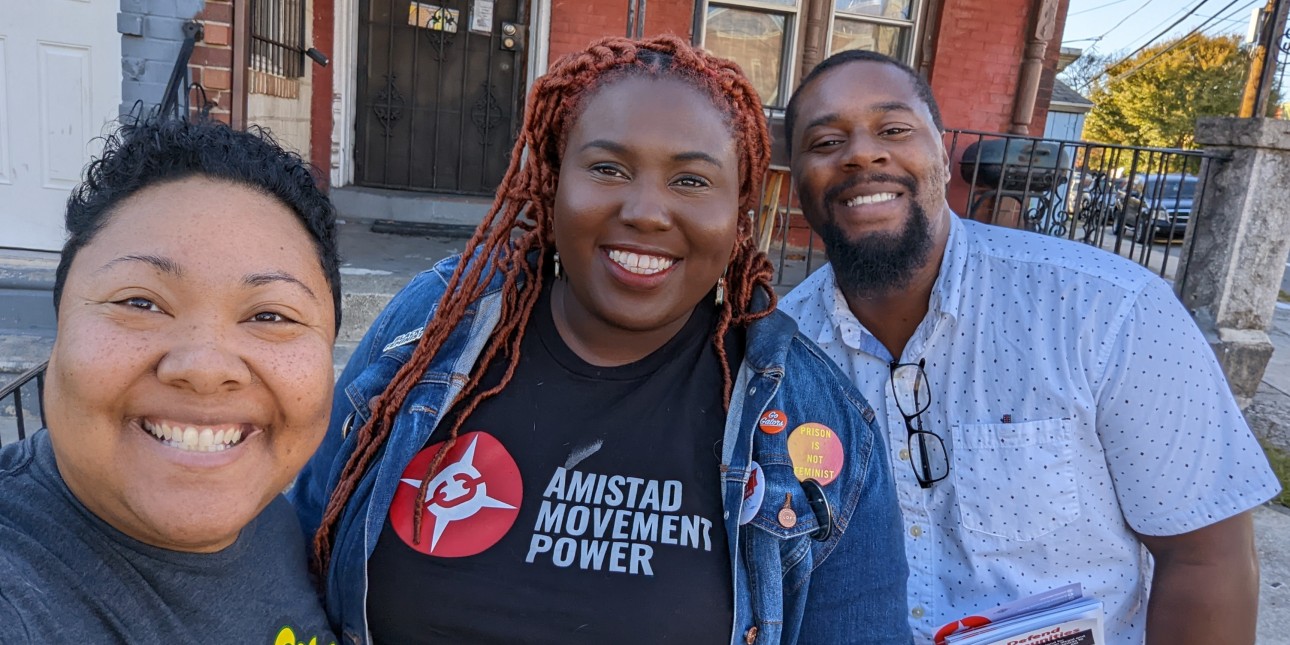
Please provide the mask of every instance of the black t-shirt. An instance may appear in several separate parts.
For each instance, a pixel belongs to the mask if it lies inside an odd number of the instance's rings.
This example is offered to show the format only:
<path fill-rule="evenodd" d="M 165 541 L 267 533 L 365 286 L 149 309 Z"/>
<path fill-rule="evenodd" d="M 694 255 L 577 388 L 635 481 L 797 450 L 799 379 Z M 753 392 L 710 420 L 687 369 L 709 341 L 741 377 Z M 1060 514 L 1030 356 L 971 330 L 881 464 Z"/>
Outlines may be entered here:
<path fill-rule="evenodd" d="M 425 493 L 420 542 L 413 542 L 412 514 L 420 483 L 453 418 L 446 418 L 428 444 L 405 469 L 369 566 L 368 617 L 376 643 L 460 642 L 465 643 L 713 643 L 730 641 L 733 590 L 720 493 L 720 445 L 725 419 L 720 362 L 710 340 L 717 312 L 702 304 L 681 331 L 659 350 L 632 364 L 608 368 L 592 366 L 576 356 L 560 338 L 552 320 L 548 287 L 536 306 L 513 378 L 498 395 L 482 403 L 462 426 L 459 438 Z M 485 375 L 483 387 L 499 383 L 506 365 L 496 360 Z M 727 341 L 728 358 L 737 366 L 742 344 Z"/>

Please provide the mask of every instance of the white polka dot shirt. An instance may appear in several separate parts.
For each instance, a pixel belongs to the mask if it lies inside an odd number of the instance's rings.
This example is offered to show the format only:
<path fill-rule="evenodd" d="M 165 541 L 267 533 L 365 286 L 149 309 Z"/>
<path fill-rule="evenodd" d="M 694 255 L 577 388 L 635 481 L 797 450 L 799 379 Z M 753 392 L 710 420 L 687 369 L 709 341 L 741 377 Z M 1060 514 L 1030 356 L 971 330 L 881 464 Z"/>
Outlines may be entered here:
<path fill-rule="evenodd" d="M 971 613 L 1074 581 L 1103 602 L 1110 643 L 1143 643 L 1150 558 L 1133 534 L 1170 535 L 1192 531 L 1249 509 L 1273 497 L 1280 488 L 1231 395 L 1210 347 L 1166 283 L 1132 262 L 1091 246 L 952 218 L 950 237 L 926 316 L 906 346 L 900 363 L 924 363 L 932 398 L 921 427 L 942 437 L 948 453 L 949 476 L 926 490 L 919 486 L 909 459 L 907 429 L 893 397 L 889 352 L 854 318 L 836 285 L 831 267 L 820 268 L 779 304 L 855 381 L 878 414 L 886 433 L 905 529 L 910 617 L 917 642 L 929 642 L 939 626 Z"/>

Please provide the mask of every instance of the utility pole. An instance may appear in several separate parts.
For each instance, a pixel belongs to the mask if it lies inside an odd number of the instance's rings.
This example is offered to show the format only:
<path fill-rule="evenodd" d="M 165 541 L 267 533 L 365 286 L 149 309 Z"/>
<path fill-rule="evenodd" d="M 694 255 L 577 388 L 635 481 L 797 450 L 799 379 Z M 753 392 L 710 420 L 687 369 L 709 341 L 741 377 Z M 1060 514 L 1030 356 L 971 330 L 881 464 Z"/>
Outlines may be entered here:
<path fill-rule="evenodd" d="M 1239 114 L 1243 118 L 1249 118 L 1266 114 L 1268 101 L 1274 83 L 1281 42 L 1286 30 L 1287 10 L 1290 6 L 1288 0 L 1269 0 L 1261 14 L 1261 23 L 1258 40 L 1253 51 L 1246 85 Z"/>

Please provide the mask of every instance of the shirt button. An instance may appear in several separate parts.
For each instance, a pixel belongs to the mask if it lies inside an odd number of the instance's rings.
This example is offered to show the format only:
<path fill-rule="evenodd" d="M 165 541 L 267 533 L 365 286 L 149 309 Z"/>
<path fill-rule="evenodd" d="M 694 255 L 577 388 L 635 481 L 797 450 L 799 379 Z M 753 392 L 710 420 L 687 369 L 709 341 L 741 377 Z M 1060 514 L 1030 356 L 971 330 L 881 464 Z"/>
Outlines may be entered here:
<path fill-rule="evenodd" d="M 924 615 L 924 609 L 921 607 L 914 607 L 911 611 L 911 615 L 916 619 L 921 619 Z"/>
<path fill-rule="evenodd" d="M 898 454 L 899 459 L 902 461 L 907 461 L 911 458 L 908 449 L 901 449 Z"/>
<path fill-rule="evenodd" d="M 916 525 L 910 528 L 910 535 L 916 538 L 920 537 L 924 533 L 920 526 Z"/>

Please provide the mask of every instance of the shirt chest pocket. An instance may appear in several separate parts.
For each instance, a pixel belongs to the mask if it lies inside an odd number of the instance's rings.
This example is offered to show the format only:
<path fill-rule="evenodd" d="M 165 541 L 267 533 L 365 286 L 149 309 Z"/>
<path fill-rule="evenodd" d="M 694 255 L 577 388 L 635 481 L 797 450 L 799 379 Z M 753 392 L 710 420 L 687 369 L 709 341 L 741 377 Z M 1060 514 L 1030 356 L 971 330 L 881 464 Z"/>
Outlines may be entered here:
<path fill-rule="evenodd" d="M 1038 539 L 1075 520 L 1080 512 L 1077 475 L 1074 460 L 1072 421 L 1063 419 L 1002 424 L 959 424 L 952 427 L 952 473 L 961 522 L 966 529 L 1017 541 Z"/>

